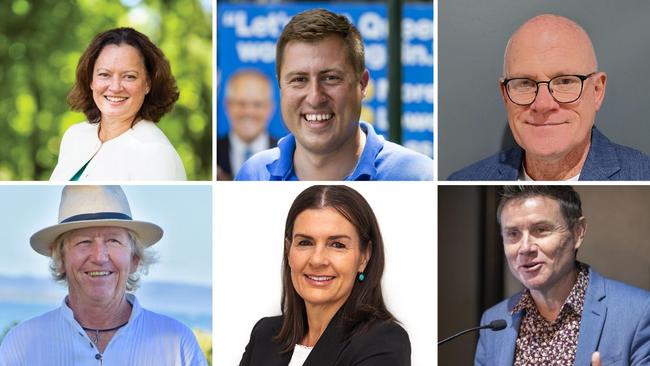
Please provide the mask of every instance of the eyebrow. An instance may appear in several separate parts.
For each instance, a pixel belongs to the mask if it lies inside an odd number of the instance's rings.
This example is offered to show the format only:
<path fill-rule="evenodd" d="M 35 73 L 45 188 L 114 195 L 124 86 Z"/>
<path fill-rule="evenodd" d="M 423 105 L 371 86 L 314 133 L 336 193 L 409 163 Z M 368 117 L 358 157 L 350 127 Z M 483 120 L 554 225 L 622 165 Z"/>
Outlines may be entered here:
<path fill-rule="evenodd" d="M 309 72 L 303 71 L 294 71 L 286 73 L 283 79 L 290 78 L 294 76 L 309 76 L 310 74 Z M 337 68 L 329 68 L 322 70 L 318 71 L 318 75 L 324 75 L 322 74 L 332 73 L 343 74 L 344 70 Z"/>
<path fill-rule="evenodd" d="M 550 76 L 546 81 L 559 76 L 570 75 L 586 75 L 590 73 L 583 73 L 571 71 L 564 69 L 566 70 L 561 70 L 557 72 L 551 73 Z M 505 79 L 524 78 L 530 79 L 532 80 L 539 81 L 533 74 L 529 73 L 513 73 L 512 75 L 505 78 Z"/>
<path fill-rule="evenodd" d="M 327 237 L 328 240 L 347 239 L 351 239 L 350 236 L 342 234 L 337 234 L 339 235 L 332 235 Z M 295 235 L 294 233 L 293 239 L 299 238 L 297 237 L 313 240 L 315 238 L 309 235 L 300 233 L 296 233 Z"/>
<path fill-rule="evenodd" d="M 294 71 L 286 73 L 283 79 L 288 79 L 294 76 L 299 76 L 308 75 L 308 73 L 307 72 L 299 71 Z"/>
<path fill-rule="evenodd" d="M 100 67 L 96 69 L 95 72 L 104 71 L 114 72 L 113 71 L 113 70 L 103 67 Z M 139 71 L 135 70 L 126 70 L 121 72 L 123 73 L 127 73 L 131 72 L 134 73 L 139 74 Z"/>
<path fill-rule="evenodd" d="M 530 226 L 547 225 L 555 226 L 557 225 L 553 222 L 548 220 L 540 220 L 532 223 Z M 518 229 L 521 226 L 513 225 L 511 226 L 505 226 L 501 229 L 504 230 Z"/>
<path fill-rule="evenodd" d="M 332 72 L 337 73 L 344 73 L 344 71 L 340 69 L 336 68 L 329 68 L 331 69 L 326 69 L 319 72 L 319 74 L 332 73 Z"/>

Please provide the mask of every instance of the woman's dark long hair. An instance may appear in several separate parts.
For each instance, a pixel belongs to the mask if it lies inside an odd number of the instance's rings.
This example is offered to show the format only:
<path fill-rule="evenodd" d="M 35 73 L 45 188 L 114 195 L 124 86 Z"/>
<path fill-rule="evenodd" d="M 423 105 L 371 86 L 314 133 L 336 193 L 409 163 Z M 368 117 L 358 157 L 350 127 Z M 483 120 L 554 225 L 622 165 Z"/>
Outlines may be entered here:
<path fill-rule="evenodd" d="M 291 245 L 295 220 L 300 213 L 309 209 L 333 208 L 346 218 L 356 229 L 360 240 L 360 251 L 365 252 L 369 248 L 371 255 L 364 272 L 365 280 L 361 282 L 355 281 L 350 295 L 339 311 L 344 339 L 348 339 L 355 335 L 365 331 L 375 322 L 392 321 L 396 320 L 385 306 L 381 289 L 381 279 L 384 268 L 384 251 L 382 238 L 377 220 L 368 202 L 356 191 L 344 185 L 316 185 L 305 190 L 296 197 L 287 216 L 284 237 L 284 250 L 282 266 L 283 290 L 281 304 L 284 317 L 282 327 L 274 339 L 282 345 L 282 353 L 291 352 L 296 344 L 300 342 L 308 332 L 308 327 L 305 303 L 293 286 L 288 258 Z"/>

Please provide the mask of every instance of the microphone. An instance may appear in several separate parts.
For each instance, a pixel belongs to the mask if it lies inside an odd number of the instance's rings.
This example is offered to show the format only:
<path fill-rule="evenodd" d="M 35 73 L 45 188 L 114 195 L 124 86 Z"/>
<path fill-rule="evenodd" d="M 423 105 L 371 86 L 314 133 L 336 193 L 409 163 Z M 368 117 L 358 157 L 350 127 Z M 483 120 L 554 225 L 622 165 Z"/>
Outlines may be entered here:
<path fill-rule="evenodd" d="M 494 331 L 498 331 L 506 328 L 507 322 L 503 319 L 497 319 L 490 322 L 489 324 L 471 328 L 467 329 L 438 342 L 438 346 L 439 346 L 460 336 L 469 332 L 488 328 Z"/>

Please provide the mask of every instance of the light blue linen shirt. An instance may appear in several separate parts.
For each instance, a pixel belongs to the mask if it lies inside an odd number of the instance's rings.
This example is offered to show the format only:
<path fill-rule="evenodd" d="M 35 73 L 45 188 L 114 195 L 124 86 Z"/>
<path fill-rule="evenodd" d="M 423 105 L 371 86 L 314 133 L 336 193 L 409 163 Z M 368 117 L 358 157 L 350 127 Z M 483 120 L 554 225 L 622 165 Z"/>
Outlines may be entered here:
<path fill-rule="evenodd" d="M 175 319 L 143 309 L 133 294 L 127 294 L 127 299 L 132 305 L 132 311 L 128 323 L 114 334 L 103 353 L 100 353 L 81 326 L 74 318 L 72 310 L 68 307 L 65 300 L 59 308 L 21 323 L 10 330 L 0 345 L 0 366 L 30 366 L 34 365 L 69 366 L 106 366 L 119 365 L 158 366 L 163 365 L 186 366 L 206 366 L 207 362 L 191 330 Z"/>

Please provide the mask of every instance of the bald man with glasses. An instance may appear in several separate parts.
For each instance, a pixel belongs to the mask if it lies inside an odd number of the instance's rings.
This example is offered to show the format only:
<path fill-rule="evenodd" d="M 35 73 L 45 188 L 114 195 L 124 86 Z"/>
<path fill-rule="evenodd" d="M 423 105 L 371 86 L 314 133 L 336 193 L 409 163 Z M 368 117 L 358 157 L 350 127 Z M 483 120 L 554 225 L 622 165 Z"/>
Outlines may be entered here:
<path fill-rule="evenodd" d="M 613 143 L 594 126 L 596 114 L 600 108 L 605 96 L 607 74 L 598 70 L 597 60 L 591 40 L 585 30 L 572 20 L 557 15 L 545 14 L 529 19 L 514 33 L 507 44 L 504 56 L 503 76 L 499 82 L 499 86 L 507 112 L 509 127 L 518 146 L 497 154 L 473 164 L 451 175 L 449 180 L 530 181 L 534 180 L 557 181 L 650 180 L 650 157 L 636 150 Z"/>

